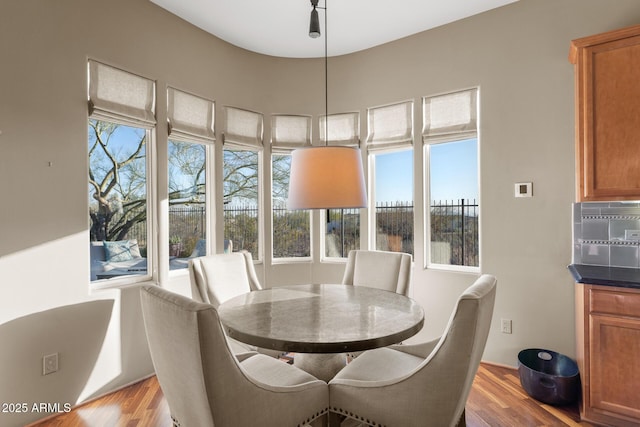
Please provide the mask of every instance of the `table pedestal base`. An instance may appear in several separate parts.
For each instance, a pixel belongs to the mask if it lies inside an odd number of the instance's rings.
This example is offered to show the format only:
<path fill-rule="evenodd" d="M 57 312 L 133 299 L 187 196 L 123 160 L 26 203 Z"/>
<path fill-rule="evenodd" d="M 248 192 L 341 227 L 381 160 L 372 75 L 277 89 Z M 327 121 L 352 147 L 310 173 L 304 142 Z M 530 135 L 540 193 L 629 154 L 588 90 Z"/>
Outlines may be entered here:
<path fill-rule="evenodd" d="M 319 379 L 328 382 L 342 369 L 346 366 L 346 354 L 342 353 L 323 354 L 309 353 L 296 353 L 293 365 L 309 373 Z"/>

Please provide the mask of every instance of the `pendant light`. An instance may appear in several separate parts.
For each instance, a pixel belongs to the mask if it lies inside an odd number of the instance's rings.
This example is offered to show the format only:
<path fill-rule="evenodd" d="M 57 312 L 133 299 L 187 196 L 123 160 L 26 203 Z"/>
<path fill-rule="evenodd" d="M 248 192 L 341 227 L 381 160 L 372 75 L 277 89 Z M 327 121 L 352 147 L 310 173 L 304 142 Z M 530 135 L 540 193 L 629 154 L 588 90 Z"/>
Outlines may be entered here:
<path fill-rule="evenodd" d="M 319 146 L 297 149 L 292 152 L 291 167 L 288 197 L 288 209 L 314 209 L 359 208 L 366 207 L 367 201 L 361 155 L 359 148 L 336 146 L 328 146 L 329 137 L 328 128 L 329 117 L 328 112 L 328 63 L 327 40 L 327 13 L 326 0 L 324 8 L 318 7 L 318 0 L 311 0 L 312 8 L 310 20 L 309 37 L 316 38 L 321 36 L 317 8 L 324 9 L 325 15 L 325 51 L 324 55 L 325 73 L 325 146 Z"/>

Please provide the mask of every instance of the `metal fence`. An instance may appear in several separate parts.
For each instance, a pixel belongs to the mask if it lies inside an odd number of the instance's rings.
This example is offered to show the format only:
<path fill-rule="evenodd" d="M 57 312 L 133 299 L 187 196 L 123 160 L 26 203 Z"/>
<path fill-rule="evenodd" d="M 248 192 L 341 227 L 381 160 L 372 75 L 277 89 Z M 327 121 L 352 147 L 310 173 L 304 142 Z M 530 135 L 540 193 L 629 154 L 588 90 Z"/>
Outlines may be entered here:
<path fill-rule="evenodd" d="M 479 242 L 478 238 L 479 230 L 478 218 L 479 208 L 477 200 L 459 199 L 457 200 L 432 201 L 430 212 L 430 226 L 431 230 L 430 261 L 437 264 L 472 266 L 479 266 Z"/>
<path fill-rule="evenodd" d="M 412 202 L 395 202 L 391 203 L 378 203 L 376 206 L 376 249 L 385 251 L 402 252 L 413 254 L 414 248 L 414 208 Z"/>
<path fill-rule="evenodd" d="M 432 263 L 473 266 L 479 265 L 478 216 L 479 207 L 476 200 L 459 199 L 432 202 L 430 208 L 430 259 Z M 376 249 L 414 253 L 414 207 L 412 202 L 377 203 L 376 210 Z M 275 204 L 273 210 L 273 242 L 275 258 L 300 257 L 310 257 L 310 228 L 309 211 L 289 211 L 284 204 Z M 206 219 L 204 207 L 192 206 L 188 207 L 173 207 L 169 209 L 170 240 L 173 256 L 189 256 L 199 239 L 205 239 Z M 351 249 L 359 249 L 360 235 L 360 209 L 332 209 L 327 211 L 325 256 L 345 257 Z M 232 241 L 234 250 L 247 250 L 257 259 L 258 253 L 258 207 L 254 205 L 224 205 L 224 238 Z M 129 233 L 128 238 L 136 238 L 142 242 L 146 241 L 146 225 L 142 223 L 136 225 Z"/>
<path fill-rule="evenodd" d="M 255 260 L 258 258 L 258 217 L 259 211 L 257 205 L 224 205 L 224 238 L 233 241 L 233 251 L 246 250 L 252 254 Z"/>

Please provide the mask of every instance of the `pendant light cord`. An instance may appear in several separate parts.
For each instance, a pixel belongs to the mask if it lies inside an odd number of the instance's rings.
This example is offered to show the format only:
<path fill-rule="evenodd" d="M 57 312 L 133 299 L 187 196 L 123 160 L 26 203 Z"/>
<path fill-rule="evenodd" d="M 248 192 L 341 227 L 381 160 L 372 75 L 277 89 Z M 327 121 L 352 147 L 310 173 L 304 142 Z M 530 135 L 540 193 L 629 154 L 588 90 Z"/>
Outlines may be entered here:
<path fill-rule="evenodd" d="M 328 38 L 327 15 L 327 0 L 325 0 L 324 16 L 325 26 L 324 32 L 325 38 L 325 100 L 325 146 L 328 146 L 328 46 Z"/>

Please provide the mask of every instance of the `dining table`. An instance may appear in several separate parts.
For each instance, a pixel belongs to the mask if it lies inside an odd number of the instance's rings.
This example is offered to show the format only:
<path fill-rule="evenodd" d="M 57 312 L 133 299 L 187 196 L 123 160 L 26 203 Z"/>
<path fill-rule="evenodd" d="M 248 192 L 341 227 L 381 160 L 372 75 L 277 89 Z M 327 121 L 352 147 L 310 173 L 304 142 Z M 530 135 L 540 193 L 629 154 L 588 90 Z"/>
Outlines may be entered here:
<path fill-rule="evenodd" d="M 415 300 L 400 294 L 372 287 L 335 284 L 299 284 L 301 285 L 278 286 L 246 293 L 228 300 L 217 307 L 221 322 L 228 336 L 237 340 L 257 347 L 295 353 L 294 364 L 321 379 L 328 381 L 345 365 L 345 354 L 367 350 L 399 343 L 419 332 L 424 324 L 424 310 Z"/>

